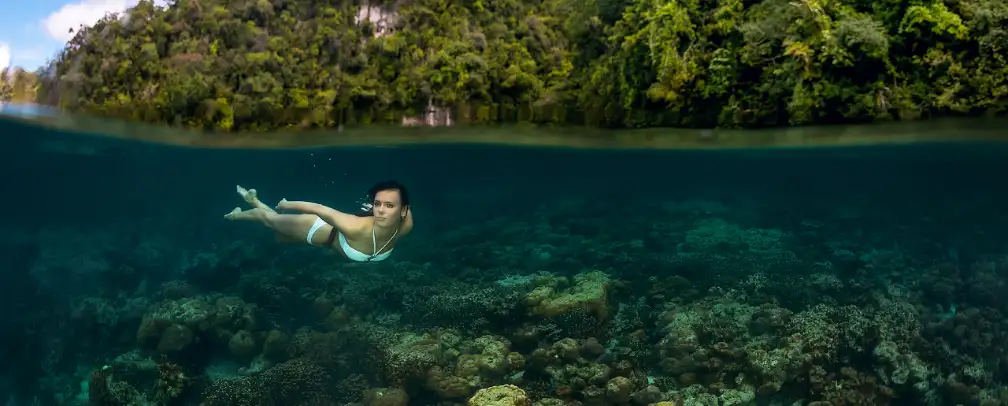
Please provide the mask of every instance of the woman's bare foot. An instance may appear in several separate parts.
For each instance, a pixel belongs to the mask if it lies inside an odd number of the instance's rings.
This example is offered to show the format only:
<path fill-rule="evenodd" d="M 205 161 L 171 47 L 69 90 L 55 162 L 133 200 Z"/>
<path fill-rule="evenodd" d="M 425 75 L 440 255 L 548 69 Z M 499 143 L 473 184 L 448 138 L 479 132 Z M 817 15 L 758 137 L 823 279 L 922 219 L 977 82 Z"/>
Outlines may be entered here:
<path fill-rule="evenodd" d="M 243 212 L 241 208 L 239 207 L 235 207 L 232 211 L 225 215 L 224 218 L 230 220 L 235 220 L 237 216 L 241 215 Z"/>
<path fill-rule="evenodd" d="M 263 220 L 271 214 L 276 214 L 275 212 L 269 209 L 255 208 L 243 211 L 241 208 L 237 207 L 223 217 L 226 219 L 231 220 Z"/>
<path fill-rule="evenodd" d="M 238 194 L 249 204 L 254 208 L 262 209 L 269 211 L 274 211 L 273 209 L 266 205 L 261 202 L 258 197 L 256 189 L 248 189 L 241 187 L 239 184 L 236 188 Z"/>

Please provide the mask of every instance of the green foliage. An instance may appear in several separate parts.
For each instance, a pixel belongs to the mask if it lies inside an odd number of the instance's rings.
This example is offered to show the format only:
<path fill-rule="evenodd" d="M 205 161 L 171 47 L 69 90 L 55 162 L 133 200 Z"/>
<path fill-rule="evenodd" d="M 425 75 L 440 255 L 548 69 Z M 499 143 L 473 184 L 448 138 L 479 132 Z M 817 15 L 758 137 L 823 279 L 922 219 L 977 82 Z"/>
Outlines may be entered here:
<path fill-rule="evenodd" d="M 37 97 L 36 93 L 38 83 L 37 74 L 17 68 L 5 68 L 0 70 L 0 102 L 34 102 Z"/>
<path fill-rule="evenodd" d="M 360 3 L 343 0 L 179 0 L 165 9 L 144 0 L 124 17 L 111 16 L 82 29 L 45 71 L 53 73 L 38 85 L 38 100 L 89 113 L 223 131 L 249 131 L 390 122 L 423 113 L 429 105 L 451 108 L 458 120 L 481 123 L 504 121 L 593 125 L 619 128 L 652 126 L 749 127 L 912 119 L 924 116 L 1004 112 L 1008 81 L 1008 7 L 1002 0 L 439 0 Z"/>

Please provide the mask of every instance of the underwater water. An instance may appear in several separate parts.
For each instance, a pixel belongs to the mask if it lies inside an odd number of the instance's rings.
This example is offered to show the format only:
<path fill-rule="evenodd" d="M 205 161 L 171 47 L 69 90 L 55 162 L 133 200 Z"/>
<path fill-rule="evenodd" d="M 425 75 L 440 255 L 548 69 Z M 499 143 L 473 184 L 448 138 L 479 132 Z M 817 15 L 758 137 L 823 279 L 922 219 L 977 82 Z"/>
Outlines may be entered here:
<path fill-rule="evenodd" d="M 938 143 L 826 148 L 738 150 L 619 150 L 457 145 L 267 149 L 186 148 L 77 135 L 16 120 L 0 120 L 5 211 L 0 236 L 1 335 L 0 404 L 23 405 L 531 405 L 1008 405 L 1008 187 L 1008 143 Z M 268 206 L 285 199 L 312 201 L 354 212 L 374 181 L 395 179 L 408 186 L 416 227 L 384 262 L 355 263 L 326 248 L 278 243 L 266 226 L 223 218 L 235 206 L 246 207 L 235 185 L 255 188 Z"/>

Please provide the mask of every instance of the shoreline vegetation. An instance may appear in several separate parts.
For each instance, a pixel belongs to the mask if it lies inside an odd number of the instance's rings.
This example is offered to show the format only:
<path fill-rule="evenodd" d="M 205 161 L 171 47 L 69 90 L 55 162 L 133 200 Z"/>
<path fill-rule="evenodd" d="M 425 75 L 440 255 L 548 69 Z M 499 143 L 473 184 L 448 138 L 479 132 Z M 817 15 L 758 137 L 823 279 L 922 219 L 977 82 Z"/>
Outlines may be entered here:
<path fill-rule="evenodd" d="M 0 91 L 0 97 L 43 104 L 77 113 L 217 132 L 270 132 L 278 130 L 338 129 L 371 125 L 418 126 L 518 123 L 624 129 L 658 127 L 740 129 L 909 121 L 940 117 L 1004 115 L 1008 107 L 1008 6 L 1001 0 L 575 0 L 454 0 L 343 1 L 273 0 L 178 0 L 163 8 L 145 0 L 121 15 L 110 15 L 89 27 L 81 27 L 63 51 L 36 73 L 14 73 Z"/>
<path fill-rule="evenodd" d="M 209 130 L 197 130 L 70 113 L 40 106 L 0 106 L 0 132 L 12 134 L 33 133 L 39 130 L 54 130 L 71 137 L 66 142 L 94 140 L 123 140 L 178 147 L 204 149 L 308 149 L 334 147 L 368 147 L 426 145 L 494 145 L 508 147 L 550 147 L 572 149 L 642 150 L 726 150 L 826 148 L 913 144 L 944 144 L 981 143 L 1008 145 L 1008 118 L 949 118 L 915 121 L 849 125 L 788 127 L 755 129 L 722 129 L 708 130 L 665 128 L 650 128 L 627 130 L 562 126 L 549 127 L 527 124 L 458 125 L 451 127 L 405 127 L 394 124 L 351 127 L 346 129 L 280 130 L 264 132 L 221 132 Z"/>

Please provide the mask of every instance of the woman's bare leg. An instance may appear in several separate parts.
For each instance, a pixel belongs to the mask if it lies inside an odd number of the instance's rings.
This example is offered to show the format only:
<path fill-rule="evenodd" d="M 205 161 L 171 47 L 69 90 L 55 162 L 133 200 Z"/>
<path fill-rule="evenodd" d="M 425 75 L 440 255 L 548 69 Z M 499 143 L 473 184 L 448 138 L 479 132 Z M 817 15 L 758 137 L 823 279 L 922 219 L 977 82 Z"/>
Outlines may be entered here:
<path fill-rule="evenodd" d="M 291 243 L 298 242 L 307 244 L 306 235 L 318 217 L 310 214 L 280 214 L 264 204 L 259 200 L 255 189 L 247 189 L 237 186 L 237 191 L 247 203 L 254 207 L 249 210 L 243 210 L 238 206 L 224 217 L 229 220 L 258 222 L 274 231 L 277 241 Z"/>
<path fill-rule="evenodd" d="M 274 211 L 258 208 L 243 211 L 236 207 L 236 210 L 224 217 L 234 221 L 247 221 L 259 223 L 269 228 L 275 232 L 277 240 L 281 242 L 296 242 L 307 243 L 306 237 L 308 232 L 318 217 L 311 214 L 279 214 Z"/>
<path fill-rule="evenodd" d="M 256 189 L 247 189 L 237 184 L 236 189 L 237 193 L 250 205 L 253 207 L 253 210 L 258 209 L 262 211 L 276 213 L 275 210 L 264 204 L 259 200 Z M 234 220 L 246 220 L 259 217 L 261 215 L 254 213 L 242 216 L 243 211 L 240 207 L 236 207 L 224 217 L 227 219 Z"/>
<path fill-rule="evenodd" d="M 260 208 L 266 210 L 275 212 L 276 211 L 264 204 L 259 200 L 256 189 L 246 189 L 238 185 L 236 188 L 237 192 L 244 200 L 255 208 Z"/>

